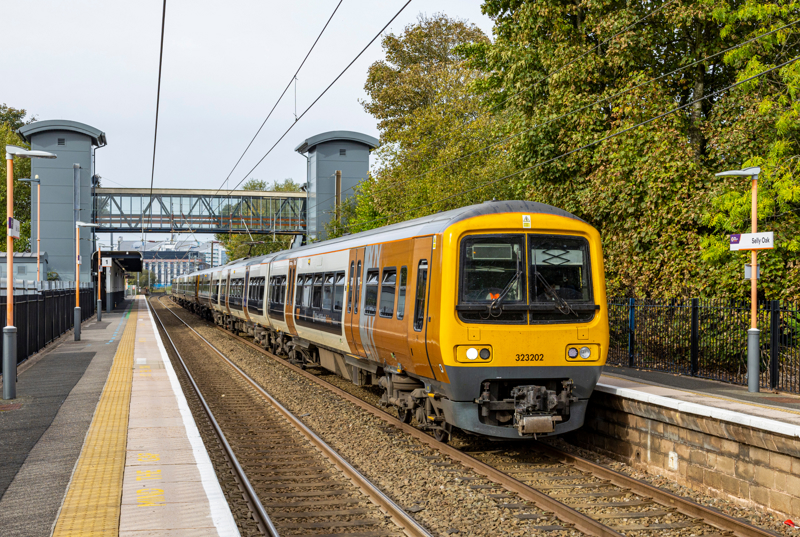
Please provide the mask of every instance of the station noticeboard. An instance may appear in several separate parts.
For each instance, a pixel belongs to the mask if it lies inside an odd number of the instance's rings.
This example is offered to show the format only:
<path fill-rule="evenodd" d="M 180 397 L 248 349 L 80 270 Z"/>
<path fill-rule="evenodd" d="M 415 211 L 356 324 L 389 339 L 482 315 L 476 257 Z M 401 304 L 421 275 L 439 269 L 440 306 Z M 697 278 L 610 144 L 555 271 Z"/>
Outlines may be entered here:
<path fill-rule="evenodd" d="M 7 232 L 8 236 L 16 239 L 20 239 L 20 222 L 12 217 L 8 217 Z"/>
<path fill-rule="evenodd" d="M 730 236 L 730 251 L 747 250 L 756 250 L 773 249 L 775 244 L 774 239 L 773 232 L 763 232 L 759 233 L 735 234 Z"/>

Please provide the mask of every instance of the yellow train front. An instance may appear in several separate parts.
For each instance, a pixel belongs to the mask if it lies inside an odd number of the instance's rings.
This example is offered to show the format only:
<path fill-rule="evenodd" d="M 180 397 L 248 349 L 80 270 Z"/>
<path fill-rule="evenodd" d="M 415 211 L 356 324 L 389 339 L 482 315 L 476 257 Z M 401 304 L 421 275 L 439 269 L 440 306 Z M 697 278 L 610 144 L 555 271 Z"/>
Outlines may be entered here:
<path fill-rule="evenodd" d="M 439 255 L 432 258 L 441 265 L 442 279 L 432 281 L 428 343 L 437 342 L 432 351 L 440 353 L 446 380 L 429 387 L 435 392 L 426 410 L 439 407 L 445 429 L 452 425 L 470 432 L 497 437 L 514 438 L 560 434 L 582 426 L 588 400 L 598 380 L 608 352 L 609 332 L 600 234 L 589 224 L 566 212 L 545 205 L 521 202 L 498 202 L 450 224 L 440 236 Z M 431 420 L 420 411 L 416 417 Z"/>

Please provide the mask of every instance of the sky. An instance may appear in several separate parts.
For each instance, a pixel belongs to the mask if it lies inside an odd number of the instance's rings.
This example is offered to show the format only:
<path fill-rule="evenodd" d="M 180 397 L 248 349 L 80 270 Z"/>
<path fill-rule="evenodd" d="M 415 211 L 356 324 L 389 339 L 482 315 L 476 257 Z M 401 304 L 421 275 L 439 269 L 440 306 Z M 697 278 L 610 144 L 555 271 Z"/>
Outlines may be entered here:
<path fill-rule="evenodd" d="M 168 0 L 167 4 L 154 183 L 155 188 L 219 188 L 280 95 L 337 4 L 338 0 L 277 1 L 229 0 L 223 3 L 204 0 Z M 39 119 L 70 119 L 91 125 L 107 133 L 108 145 L 96 152 L 96 172 L 103 177 L 103 187 L 150 187 L 153 149 L 162 7 L 161 0 L 138 0 L 134 2 L 39 0 L 34 4 L 13 0 L 18 6 L 5 6 L 18 22 L 4 25 L 4 76 L 0 77 L 0 103 L 27 110 Z M 297 78 L 296 93 L 293 85 L 229 179 L 230 188 L 249 176 L 266 181 L 305 180 L 305 159 L 293 149 L 309 136 L 332 130 L 354 130 L 378 137 L 375 119 L 364 111 L 359 101 L 368 98 L 363 89 L 368 66 L 383 58 L 379 37 L 317 104 L 300 120 L 251 175 L 245 175 L 295 120 L 295 109 L 298 116 L 401 8 L 406 0 L 344 0 Z M 480 0 L 413 0 L 385 31 L 398 34 L 422 14 L 442 13 L 474 23 L 491 37 L 492 21 L 480 12 Z"/>

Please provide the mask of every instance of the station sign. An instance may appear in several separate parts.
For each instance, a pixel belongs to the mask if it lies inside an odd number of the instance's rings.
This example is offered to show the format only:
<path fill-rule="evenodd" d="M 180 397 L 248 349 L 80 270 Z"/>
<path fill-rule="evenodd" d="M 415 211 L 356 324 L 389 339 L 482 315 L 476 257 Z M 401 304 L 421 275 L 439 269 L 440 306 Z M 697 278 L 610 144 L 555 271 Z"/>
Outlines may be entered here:
<path fill-rule="evenodd" d="M 20 239 L 20 222 L 12 217 L 8 217 L 8 229 L 7 233 L 9 237 Z"/>
<path fill-rule="evenodd" d="M 773 232 L 763 232 L 761 233 L 734 234 L 730 236 L 730 251 L 747 250 L 753 250 L 774 249 L 774 236 Z"/>
<path fill-rule="evenodd" d="M 111 267 L 114 260 L 110 257 L 103 257 L 105 258 L 101 258 L 101 266 L 105 268 L 106 267 Z"/>

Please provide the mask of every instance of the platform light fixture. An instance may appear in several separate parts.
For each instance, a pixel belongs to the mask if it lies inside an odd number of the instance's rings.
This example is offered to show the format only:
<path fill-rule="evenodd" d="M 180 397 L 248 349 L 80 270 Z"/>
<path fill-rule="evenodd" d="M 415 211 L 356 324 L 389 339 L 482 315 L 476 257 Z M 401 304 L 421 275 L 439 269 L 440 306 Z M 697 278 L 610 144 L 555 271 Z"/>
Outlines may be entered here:
<path fill-rule="evenodd" d="M 34 178 L 19 178 L 18 180 L 22 182 L 28 182 L 37 185 L 37 257 L 37 281 L 41 281 L 40 266 L 40 241 L 41 231 L 40 222 L 41 190 L 41 183 L 38 175 L 35 175 Z"/>
<path fill-rule="evenodd" d="M 759 338 L 760 332 L 757 327 L 757 277 L 751 277 L 751 326 L 748 331 L 747 342 L 748 370 L 748 392 L 759 392 L 760 376 Z M 733 170 L 717 173 L 716 176 L 738 176 L 751 178 L 751 233 L 757 233 L 757 185 L 758 177 L 761 171 L 760 167 L 751 167 L 740 170 Z M 758 274 L 757 257 L 757 250 L 751 250 L 751 258 L 752 274 Z"/>
<path fill-rule="evenodd" d="M 54 159 L 58 156 L 48 152 L 37 150 L 30 150 L 12 145 L 6 145 L 7 181 L 7 215 L 8 219 L 6 259 L 7 263 L 7 323 L 3 330 L 3 399 L 16 399 L 17 331 L 13 323 L 14 290 L 13 269 L 13 248 L 14 238 L 18 238 L 16 231 L 18 223 L 14 218 L 13 205 L 14 166 L 13 157 L 24 158 L 41 158 Z"/>

